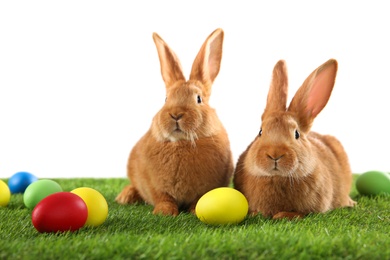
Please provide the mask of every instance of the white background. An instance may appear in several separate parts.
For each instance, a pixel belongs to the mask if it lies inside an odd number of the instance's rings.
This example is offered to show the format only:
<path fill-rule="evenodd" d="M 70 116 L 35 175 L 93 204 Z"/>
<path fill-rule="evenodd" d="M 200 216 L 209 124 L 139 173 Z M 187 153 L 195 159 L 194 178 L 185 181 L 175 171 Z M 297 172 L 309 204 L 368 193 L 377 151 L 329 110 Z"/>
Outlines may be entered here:
<path fill-rule="evenodd" d="M 151 35 L 156 31 L 177 54 L 187 76 L 200 46 L 212 31 L 219 27 L 225 30 L 224 52 L 220 72 L 213 87 L 211 102 L 228 131 L 235 161 L 253 139 L 257 135 L 274 64 L 280 59 L 286 60 L 290 77 L 290 99 L 306 77 L 317 67 L 330 58 L 338 59 L 339 69 L 334 91 L 328 104 L 315 121 L 313 130 L 334 135 L 341 140 L 349 154 L 353 172 L 360 173 L 370 170 L 390 171 L 389 149 L 390 145 L 389 126 L 390 18 L 386 1 L 266 1 L 201 1 L 66 1 L 0 1 L 0 178 L 6 178 L 18 171 L 28 171 L 41 178 L 74 177 L 125 177 L 127 158 L 131 148 L 149 127 L 153 116 L 164 103 L 165 91 L 156 50 Z"/>

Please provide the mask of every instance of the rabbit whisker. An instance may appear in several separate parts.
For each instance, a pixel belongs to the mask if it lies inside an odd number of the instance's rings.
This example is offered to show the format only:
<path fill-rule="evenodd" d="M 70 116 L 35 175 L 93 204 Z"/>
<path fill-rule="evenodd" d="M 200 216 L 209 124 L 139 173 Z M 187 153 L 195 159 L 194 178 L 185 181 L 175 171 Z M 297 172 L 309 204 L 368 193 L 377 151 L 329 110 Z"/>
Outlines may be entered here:
<path fill-rule="evenodd" d="M 187 138 L 191 143 L 194 148 L 196 147 L 196 142 L 195 142 L 198 138 L 197 134 L 195 132 L 191 131 L 190 132 L 186 132 Z"/>
<path fill-rule="evenodd" d="M 293 188 L 294 186 L 294 177 L 291 175 L 289 175 L 288 178 L 290 183 L 290 187 Z"/>
<path fill-rule="evenodd" d="M 239 170 L 237 168 L 236 173 L 239 173 L 243 171 L 244 170 L 244 166 L 243 168 Z"/>

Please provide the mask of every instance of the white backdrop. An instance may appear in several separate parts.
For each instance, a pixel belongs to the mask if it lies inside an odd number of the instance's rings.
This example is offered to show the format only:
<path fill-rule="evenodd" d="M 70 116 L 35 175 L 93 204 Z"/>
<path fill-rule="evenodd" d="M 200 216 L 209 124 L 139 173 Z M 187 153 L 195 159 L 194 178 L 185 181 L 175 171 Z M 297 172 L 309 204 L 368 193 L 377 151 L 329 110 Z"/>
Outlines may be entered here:
<path fill-rule="evenodd" d="M 286 59 L 290 77 L 290 99 L 308 74 L 331 57 L 339 60 L 339 70 L 334 91 L 328 104 L 315 121 L 313 130 L 334 135 L 341 140 L 349 154 L 353 171 L 359 173 L 370 170 L 390 171 L 389 148 L 389 101 L 390 50 L 389 30 L 390 20 L 386 1 L 270 1 L 266 4 L 259 1 L 68 1 L 0 1 L 0 178 L 6 178 L 18 171 L 28 171 L 41 178 L 74 177 L 125 177 L 127 158 L 131 148 L 149 127 L 153 116 L 164 103 L 165 91 L 156 50 L 151 35 L 156 31 L 172 48 L 180 58 L 184 69 L 188 76 L 194 58 L 205 39 L 213 30 L 219 27 L 225 30 L 224 52 L 220 72 L 213 87 L 211 102 L 228 131 L 235 160 L 253 139 L 257 135 L 274 64 L 280 59 Z"/>

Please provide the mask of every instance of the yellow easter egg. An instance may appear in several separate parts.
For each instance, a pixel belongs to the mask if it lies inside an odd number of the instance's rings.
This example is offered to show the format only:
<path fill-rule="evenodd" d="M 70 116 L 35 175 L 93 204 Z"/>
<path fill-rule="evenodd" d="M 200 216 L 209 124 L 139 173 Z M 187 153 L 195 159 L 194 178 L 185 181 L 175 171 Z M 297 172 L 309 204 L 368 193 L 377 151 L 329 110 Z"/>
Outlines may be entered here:
<path fill-rule="evenodd" d="M 248 212 L 248 204 L 247 200 L 243 194 L 237 190 L 233 188 L 227 187 L 220 187 L 212 190 L 203 195 L 199 200 L 195 208 L 195 212 L 197 217 L 203 222 L 207 224 L 217 225 L 220 224 L 235 224 L 239 223 L 244 220 Z"/>
<path fill-rule="evenodd" d="M 1 206 L 3 207 L 7 206 L 10 200 L 11 194 L 10 190 L 8 186 L 4 181 L 0 180 L 0 208 Z"/>
<path fill-rule="evenodd" d="M 108 215 L 108 205 L 106 200 L 102 194 L 96 190 L 91 188 L 85 187 L 81 187 L 73 190 L 71 192 L 77 195 L 82 198 L 87 206 L 88 212 L 87 222 L 86 220 L 85 226 L 98 226 L 102 224 L 106 219 Z"/>

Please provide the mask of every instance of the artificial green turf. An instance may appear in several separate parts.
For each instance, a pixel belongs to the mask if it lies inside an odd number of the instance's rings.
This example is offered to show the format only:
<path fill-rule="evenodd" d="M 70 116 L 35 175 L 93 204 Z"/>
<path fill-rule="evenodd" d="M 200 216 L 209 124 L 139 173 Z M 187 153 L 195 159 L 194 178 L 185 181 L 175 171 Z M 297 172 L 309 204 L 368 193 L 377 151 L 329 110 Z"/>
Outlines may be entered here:
<path fill-rule="evenodd" d="M 37 233 L 31 222 L 31 211 L 24 207 L 22 195 L 12 195 L 10 203 L 6 208 L 0 208 L 0 259 L 169 259 L 390 259 L 390 195 L 371 197 L 359 196 L 354 188 L 352 195 L 359 205 L 352 209 L 339 209 L 323 214 L 313 214 L 300 221 L 274 221 L 265 219 L 260 216 L 248 217 L 238 225 L 222 226 L 207 226 L 190 213 L 181 213 L 177 218 L 151 215 L 152 207 L 147 205 L 136 205 L 122 206 L 115 203 L 114 199 L 128 181 L 124 179 L 54 179 L 67 191 L 84 186 L 94 188 L 103 194 L 109 205 L 109 214 L 107 219 L 100 227 L 85 227 L 77 231 L 55 234 Z"/>

